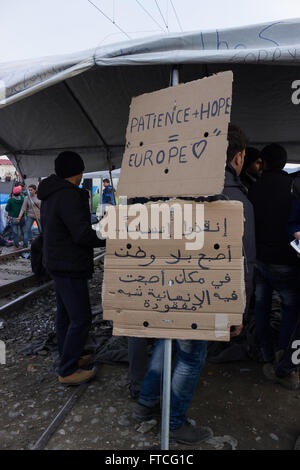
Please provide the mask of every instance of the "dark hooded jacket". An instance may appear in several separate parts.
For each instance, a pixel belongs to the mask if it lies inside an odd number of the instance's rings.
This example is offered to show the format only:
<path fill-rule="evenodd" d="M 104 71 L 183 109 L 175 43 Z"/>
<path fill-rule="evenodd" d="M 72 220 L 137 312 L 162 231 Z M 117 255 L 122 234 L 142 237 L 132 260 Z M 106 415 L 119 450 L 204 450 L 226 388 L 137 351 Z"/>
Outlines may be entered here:
<path fill-rule="evenodd" d="M 257 256 L 258 260 L 269 264 L 288 265 L 298 264 L 296 253 L 289 244 L 288 229 L 288 222 L 292 199 L 291 192 L 292 178 L 284 171 L 277 168 L 272 170 L 265 170 L 261 178 L 253 185 L 249 191 L 248 196 L 254 207 L 256 228 Z"/>
<path fill-rule="evenodd" d="M 244 224 L 243 247 L 243 253 L 245 260 L 245 283 L 247 299 L 247 304 L 249 303 L 251 294 L 253 289 L 253 277 L 256 258 L 255 229 L 254 211 L 252 205 L 247 196 L 247 191 L 231 164 L 230 163 L 226 165 L 225 176 L 225 181 L 223 193 L 229 200 L 235 200 L 243 202 L 244 216 Z"/>
<path fill-rule="evenodd" d="M 90 278 L 93 272 L 93 247 L 100 247 L 105 245 L 105 241 L 98 238 L 96 232 L 92 229 L 90 220 L 89 199 L 88 192 L 61 178 L 55 175 L 51 175 L 40 183 L 38 190 L 38 198 L 42 201 L 41 208 L 41 222 L 43 237 L 43 263 L 50 274 L 58 276 L 76 278 Z"/>

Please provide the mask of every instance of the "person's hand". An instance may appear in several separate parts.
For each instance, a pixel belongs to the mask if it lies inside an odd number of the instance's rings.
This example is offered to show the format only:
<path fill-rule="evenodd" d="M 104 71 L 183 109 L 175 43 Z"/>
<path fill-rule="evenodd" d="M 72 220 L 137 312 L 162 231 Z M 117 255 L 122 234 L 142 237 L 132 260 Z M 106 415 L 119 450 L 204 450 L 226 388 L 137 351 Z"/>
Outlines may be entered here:
<path fill-rule="evenodd" d="M 22 218 L 18 217 L 16 218 L 17 222 L 20 222 L 20 219 Z"/>
<path fill-rule="evenodd" d="M 243 328 L 243 325 L 239 325 L 237 326 L 232 326 L 230 329 L 230 336 L 231 338 L 239 335 L 241 332 Z"/>

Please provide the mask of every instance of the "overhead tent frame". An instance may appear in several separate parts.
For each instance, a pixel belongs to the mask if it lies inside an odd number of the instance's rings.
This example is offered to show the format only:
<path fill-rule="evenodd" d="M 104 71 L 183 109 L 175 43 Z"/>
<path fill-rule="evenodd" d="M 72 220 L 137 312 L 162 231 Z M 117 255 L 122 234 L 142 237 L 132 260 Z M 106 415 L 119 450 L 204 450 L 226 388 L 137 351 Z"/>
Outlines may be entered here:
<path fill-rule="evenodd" d="M 86 172 L 107 169 L 111 170 L 120 166 L 125 142 L 125 134 L 131 97 L 169 86 L 170 74 L 173 64 L 180 65 L 180 82 L 188 81 L 224 70 L 232 69 L 235 77 L 233 98 L 232 121 L 240 125 L 247 133 L 252 144 L 260 147 L 274 140 L 286 146 L 290 161 L 300 161 L 300 142 L 299 131 L 300 117 L 299 108 L 291 102 L 292 82 L 300 78 L 300 19 L 271 22 L 238 28 L 201 32 L 183 33 L 155 36 L 96 48 L 78 53 L 0 65 L 0 154 L 7 154 L 23 175 L 28 177 L 45 176 L 53 170 L 53 161 L 59 151 L 74 149 L 83 155 L 86 165 Z"/>

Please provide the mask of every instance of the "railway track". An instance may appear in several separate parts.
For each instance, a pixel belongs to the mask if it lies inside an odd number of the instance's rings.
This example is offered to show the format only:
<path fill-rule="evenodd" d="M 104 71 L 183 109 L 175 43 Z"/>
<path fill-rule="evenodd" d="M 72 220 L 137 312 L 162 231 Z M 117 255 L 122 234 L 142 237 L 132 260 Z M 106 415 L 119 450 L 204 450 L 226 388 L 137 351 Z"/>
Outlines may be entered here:
<path fill-rule="evenodd" d="M 57 430 L 71 411 L 74 406 L 85 392 L 90 384 L 88 383 L 77 386 L 75 390 L 71 396 L 67 401 L 41 436 L 37 441 L 31 450 L 43 450 Z"/>
<path fill-rule="evenodd" d="M 28 292 L 17 297 L 17 298 L 6 303 L 0 307 L 0 317 L 13 311 L 16 312 L 28 301 L 40 296 L 44 292 L 53 287 L 53 281 L 49 277 L 45 276 L 41 278 L 35 275 L 27 275 L 24 278 L 11 282 L 0 287 L 0 300 L 7 295 L 17 292 L 21 289 L 26 289 L 34 286 L 38 283 L 42 283 L 41 285 L 33 288 Z M 75 404 L 79 401 L 80 397 L 84 394 L 90 383 L 85 383 L 76 387 L 75 390 L 65 404 L 59 411 L 47 428 L 36 442 L 32 449 L 35 450 L 43 450 L 71 411 Z M 101 250 L 94 258 L 94 263 L 96 264 L 104 262 L 105 250 Z M 16 252 L 12 253 L 15 254 L 20 255 Z"/>
<path fill-rule="evenodd" d="M 3 254 L 0 255 L 0 264 L 3 264 L 14 260 L 24 253 L 26 253 L 30 252 L 30 248 L 25 248 L 18 250 Z"/>
<path fill-rule="evenodd" d="M 4 316 L 12 312 L 16 312 L 24 306 L 24 304 L 38 297 L 45 292 L 53 287 L 53 281 L 47 276 L 40 277 L 35 275 L 29 275 L 15 281 L 0 286 L 0 300 L 11 294 L 29 288 L 30 290 L 18 296 L 15 299 L 6 301 L 0 308 L 0 316 Z M 96 264 L 102 261 L 105 255 L 105 251 L 103 251 L 94 256 L 94 263 Z M 9 255 L 17 253 L 16 251 L 12 253 L 9 253 Z M 1 256 L 7 256 L 6 254 Z"/>

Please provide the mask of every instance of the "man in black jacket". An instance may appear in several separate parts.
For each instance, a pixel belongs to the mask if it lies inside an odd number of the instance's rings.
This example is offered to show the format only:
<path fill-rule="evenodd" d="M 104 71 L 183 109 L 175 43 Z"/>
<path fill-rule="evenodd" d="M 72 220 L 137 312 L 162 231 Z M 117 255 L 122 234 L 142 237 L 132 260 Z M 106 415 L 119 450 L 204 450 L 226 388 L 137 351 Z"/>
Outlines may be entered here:
<path fill-rule="evenodd" d="M 255 314 L 255 325 L 257 336 L 265 362 L 272 362 L 286 350 L 298 316 L 298 276 L 299 272 L 297 255 L 290 246 L 288 235 L 288 221 L 291 205 L 291 187 L 292 179 L 283 169 L 287 160 L 287 154 L 284 148 L 277 144 L 270 144 L 261 150 L 261 156 L 263 160 L 264 170 L 262 177 L 250 188 L 248 196 L 254 207 L 257 250 L 257 257 Z M 278 344 L 275 346 L 270 323 L 270 318 L 273 289 L 279 293 L 282 303 L 282 319 Z"/>
<path fill-rule="evenodd" d="M 242 171 L 244 163 L 246 142 L 246 138 L 241 130 L 236 126 L 230 124 L 228 132 L 227 164 L 225 171 L 225 181 L 223 193 L 229 200 L 237 200 L 243 203 L 244 219 L 243 251 L 245 270 L 246 307 L 243 315 L 247 315 L 251 296 L 253 289 L 253 283 L 254 269 L 256 257 L 254 218 L 254 214 L 252 205 L 247 196 L 247 191 L 240 179 L 240 175 Z"/>
<path fill-rule="evenodd" d="M 91 379 L 95 374 L 94 370 L 80 369 L 91 360 L 91 356 L 82 356 L 83 351 L 91 324 L 91 313 L 87 280 L 92 277 L 93 269 L 93 248 L 103 246 L 105 242 L 98 238 L 90 223 L 89 197 L 87 191 L 79 188 L 84 168 L 84 163 L 80 156 L 74 152 L 67 151 L 59 154 L 55 161 L 55 169 L 56 175 L 52 175 L 41 182 L 38 191 L 38 198 L 42 201 L 41 208 L 41 222 L 43 237 L 43 264 L 54 280 L 56 293 L 57 307 L 57 319 L 56 324 L 58 345 L 60 355 L 59 382 L 72 385 L 83 383 Z"/>
<path fill-rule="evenodd" d="M 247 190 L 241 181 L 240 176 L 243 168 L 245 157 L 245 152 L 247 141 L 245 136 L 241 129 L 236 125 L 230 124 L 228 130 L 228 137 L 227 160 L 225 171 L 225 181 L 222 199 L 235 200 L 242 202 L 244 215 L 243 253 L 244 259 L 244 273 L 246 300 L 245 309 L 243 313 L 243 325 L 232 327 L 231 337 L 234 339 L 228 343 L 222 343 L 212 344 L 209 350 L 209 361 L 219 363 L 248 357 L 247 346 L 245 339 L 248 331 L 242 326 L 248 326 L 249 320 L 249 307 L 251 298 L 253 291 L 253 285 L 254 269 L 256 257 L 254 219 L 253 207 L 247 197 Z M 219 195 L 216 199 L 220 199 Z"/>

